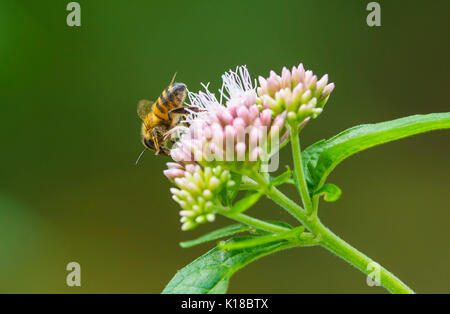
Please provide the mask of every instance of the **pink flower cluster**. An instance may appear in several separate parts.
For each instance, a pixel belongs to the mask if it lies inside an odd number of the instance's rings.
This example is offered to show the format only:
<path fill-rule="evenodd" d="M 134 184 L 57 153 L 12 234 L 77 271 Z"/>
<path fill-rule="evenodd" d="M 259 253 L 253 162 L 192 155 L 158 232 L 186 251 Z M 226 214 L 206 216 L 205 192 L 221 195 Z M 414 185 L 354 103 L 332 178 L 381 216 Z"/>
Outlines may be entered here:
<path fill-rule="evenodd" d="M 309 117 L 316 118 L 322 111 L 330 95 L 334 88 L 334 83 L 328 83 L 328 75 L 325 75 L 320 79 L 309 70 L 306 72 L 301 62 L 298 67 L 293 67 L 290 72 L 287 68 L 283 68 L 281 76 L 277 75 L 273 70 L 268 78 L 259 77 L 260 86 L 256 89 L 261 103 L 264 107 L 272 109 L 275 114 L 287 111 L 289 121 L 300 122 Z"/>
<path fill-rule="evenodd" d="M 310 71 L 305 71 L 302 64 L 290 71 L 284 68 L 280 77 L 273 70 L 267 79 L 259 77 L 260 87 L 254 87 L 246 67 L 239 67 L 234 71 L 229 71 L 222 76 L 223 84 L 220 94 L 220 101 L 205 87 L 205 92 L 193 93 L 189 92 L 190 105 L 201 109 L 187 115 L 184 121 L 187 126 L 180 126 L 173 131 L 179 136 L 170 153 L 175 162 L 168 163 L 168 169 L 163 172 L 177 187 L 170 190 L 173 198 L 182 208 L 180 212 L 183 230 L 189 230 L 204 222 L 213 221 L 215 216 L 215 208 L 220 205 L 221 194 L 226 187 L 235 184 L 231 177 L 231 172 L 243 173 L 243 169 L 261 171 L 263 162 L 267 162 L 288 139 L 286 120 L 300 127 L 320 113 L 334 87 L 333 83 L 328 84 L 328 76 L 323 76 L 320 80 Z M 223 98 L 226 104 L 221 104 Z"/>
<path fill-rule="evenodd" d="M 189 121 L 190 127 L 180 138 L 171 152 L 172 158 L 176 161 L 185 163 L 194 161 L 203 165 L 220 163 L 224 162 L 233 167 L 249 167 L 259 160 L 267 160 L 283 132 L 286 113 L 281 113 L 274 116 L 270 108 L 263 108 L 259 105 L 255 89 L 249 87 L 250 83 L 243 84 L 242 81 L 250 76 L 236 75 L 237 72 L 232 72 L 232 75 L 228 74 L 224 79 L 224 87 L 230 95 L 225 106 L 218 103 L 212 94 L 191 94 L 191 99 L 195 99 L 198 106 L 207 110 L 197 114 Z M 234 77 L 240 77 L 240 82 Z"/>

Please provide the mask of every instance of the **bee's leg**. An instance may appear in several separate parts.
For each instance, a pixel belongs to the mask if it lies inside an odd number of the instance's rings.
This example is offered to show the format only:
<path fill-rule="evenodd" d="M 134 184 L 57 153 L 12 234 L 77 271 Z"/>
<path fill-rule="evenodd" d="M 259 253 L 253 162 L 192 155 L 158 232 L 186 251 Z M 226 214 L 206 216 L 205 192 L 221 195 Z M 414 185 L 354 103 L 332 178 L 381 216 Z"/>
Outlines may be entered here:
<path fill-rule="evenodd" d="M 184 109 L 186 108 L 182 107 L 178 107 L 180 108 L 176 108 L 169 111 L 168 114 L 170 121 L 173 121 L 173 115 L 176 114 L 188 114 L 189 112 Z"/>
<path fill-rule="evenodd" d="M 158 141 L 157 128 L 154 128 L 152 132 L 152 135 L 155 148 L 156 154 L 157 155 L 159 154 L 160 150 L 159 142 Z"/>
<path fill-rule="evenodd" d="M 170 154 L 170 149 L 169 149 L 165 146 L 166 142 L 166 140 L 164 139 L 166 131 L 164 128 L 156 127 L 155 127 L 152 134 L 153 136 L 153 140 L 155 144 L 155 150 L 157 155 L 159 154 L 167 156 L 171 155 Z M 158 139 L 162 139 L 163 143 L 160 143 Z"/>
<path fill-rule="evenodd" d="M 170 150 L 168 148 L 164 147 L 160 147 L 160 154 L 166 156 L 170 156 Z"/>
<path fill-rule="evenodd" d="M 194 106 L 192 106 L 187 109 L 190 109 L 191 111 L 198 112 L 204 112 L 207 110 Z"/>
<path fill-rule="evenodd" d="M 201 109 L 202 108 L 191 106 L 193 107 L 181 107 L 173 109 L 170 112 L 169 110 L 168 114 L 171 121 L 173 117 L 171 116 L 174 114 L 187 114 L 191 113 L 188 111 L 198 112 L 202 112 L 207 110 Z"/>

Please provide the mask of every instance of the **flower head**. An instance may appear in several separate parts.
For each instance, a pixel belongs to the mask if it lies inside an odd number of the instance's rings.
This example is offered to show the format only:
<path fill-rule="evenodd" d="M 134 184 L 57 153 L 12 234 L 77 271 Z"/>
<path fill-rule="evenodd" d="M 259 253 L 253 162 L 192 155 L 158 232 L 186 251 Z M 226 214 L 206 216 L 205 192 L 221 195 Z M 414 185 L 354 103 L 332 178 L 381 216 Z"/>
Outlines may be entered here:
<path fill-rule="evenodd" d="M 195 228 L 199 224 L 207 222 L 211 222 L 215 220 L 215 205 L 217 205 L 218 194 L 227 186 L 233 185 L 234 181 L 230 180 L 230 172 L 219 166 L 214 168 L 208 167 L 203 168 L 199 165 L 189 164 L 185 166 L 175 163 L 167 163 L 168 169 L 163 172 L 177 187 L 171 188 L 172 198 L 183 208 L 180 212 L 182 225 L 182 230 L 187 230 Z"/>
<path fill-rule="evenodd" d="M 289 134 L 286 127 L 286 120 L 294 122 L 300 127 L 320 113 L 334 87 L 333 83 L 329 84 L 326 75 L 319 80 L 311 71 L 305 71 L 301 63 L 298 68 L 294 67 L 291 72 L 284 67 L 281 77 L 272 71 L 269 78 L 259 78 L 260 85 L 257 89 L 244 65 L 222 75 L 223 83 L 219 100 L 209 90 L 207 85 L 203 85 L 204 90 L 197 93 L 188 92 L 190 105 L 202 110 L 193 110 L 183 119 L 185 124 L 173 129 L 177 140 L 169 153 L 175 162 L 167 163 L 168 169 L 163 172 L 177 186 L 171 189 L 172 197 L 183 208 L 180 212 L 183 231 L 194 228 L 199 224 L 215 220 L 216 209 L 220 207 L 224 189 L 235 184 L 231 177 L 231 171 L 241 175 L 257 171 L 267 171 L 262 167 L 287 140 Z"/>
<path fill-rule="evenodd" d="M 262 105 L 266 108 L 272 109 L 274 113 L 278 113 L 286 111 L 288 112 L 287 120 L 291 121 L 300 122 L 309 117 L 316 118 L 322 111 L 330 95 L 334 88 L 334 83 L 328 83 L 328 75 L 324 75 L 320 80 L 309 70 L 306 72 L 301 62 L 298 67 L 293 67 L 291 71 L 284 67 L 281 76 L 277 75 L 274 71 L 270 71 L 270 76 L 266 79 L 260 76 L 259 81 L 260 85 L 257 90 Z"/>
<path fill-rule="evenodd" d="M 274 114 L 271 108 L 263 108 L 259 103 L 256 91 L 251 81 L 250 75 L 245 67 L 238 67 L 236 71 L 229 71 L 222 76 L 223 82 L 220 101 L 205 87 L 206 92 L 193 93 L 189 92 L 189 98 L 192 106 L 202 108 L 203 112 L 193 112 L 186 119 L 190 128 L 185 128 L 171 152 L 172 158 L 177 161 L 188 162 L 195 162 L 204 165 L 215 165 L 220 164 L 226 167 L 250 167 L 258 161 L 266 160 L 276 146 L 273 143 L 284 130 L 285 113 Z M 224 99 L 226 104 L 221 104 Z"/>

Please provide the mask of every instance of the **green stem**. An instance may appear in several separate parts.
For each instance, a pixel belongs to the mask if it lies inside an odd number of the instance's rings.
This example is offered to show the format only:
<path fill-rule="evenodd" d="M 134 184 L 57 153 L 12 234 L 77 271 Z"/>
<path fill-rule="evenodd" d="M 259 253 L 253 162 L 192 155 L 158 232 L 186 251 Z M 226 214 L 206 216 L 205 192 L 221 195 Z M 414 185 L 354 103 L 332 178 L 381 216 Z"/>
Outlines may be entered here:
<path fill-rule="evenodd" d="M 250 240 L 239 242 L 231 243 L 227 243 L 224 241 L 218 244 L 219 247 L 223 249 L 228 250 L 243 249 L 280 241 L 287 241 L 294 242 L 298 245 L 307 246 L 312 246 L 318 243 L 313 241 L 310 239 L 301 238 L 301 235 L 304 230 L 304 226 L 301 226 L 282 233 L 256 237 Z"/>
<path fill-rule="evenodd" d="M 241 183 L 239 187 L 239 190 L 260 190 L 260 186 L 256 184 L 253 184 Z"/>
<path fill-rule="evenodd" d="M 332 232 L 322 224 L 316 215 L 306 215 L 303 211 L 301 207 L 287 197 L 281 192 L 275 188 L 268 189 L 268 197 L 272 199 L 278 204 L 284 208 L 290 213 L 300 213 L 297 218 L 309 230 L 314 234 L 321 245 L 333 253 L 346 261 L 364 273 L 368 275 L 374 270 L 370 268 L 368 268 L 374 261 L 347 243 Z M 402 282 L 394 275 L 384 268 L 380 266 L 380 280 L 382 285 L 392 293 L 413 293 L 413 291 Z"/>
<path fill-rule="evenodd" d="M 410 294 L 415 292 L 404 284 L 400 279 L 370 258 L 343 240 L 322 224 L 317 217 L 314 222 L 310 226 L 313 233 L 319 235 L 321 245 L 333 253 L 346 261 L 362 272 L 368 275 L 374 272 L 378 272 L 381 285 L 383 286 L 392 293 L 401 294 Z"/>
<path fill-rule="evenodd" d="M 269 182 L 265 176 L 250 170 L 246 174 L 258 184 L 263 192 L 272 200 L 282 207 L 299 221 L 311 232 L 310 240 L 319 244 L 358 269 L 365 274 L 370 275 L 374 272 L 379 275 L 380 284 L 392 293 L 415 293 L 394 275 L 336 235 L 321 223 L 317 215 L 318 203 L 318 198 L 315 198 L 313 203 L 309 194 L 305 179 L 301 157 L 300 140 L 299 142 L 298 131 L 294 126 L 289 126 L 294 164 L 294 170 L 297 186 L 306 210 L 290 199 Z M 282 233 L 279 227 L 242 214 L 229 217 L 251 226 L 276 233 Z"/>
<path fill-rule="evenodd" d="M 270 185 L 270 184 L 262 175 L 258 174 L 253 174 L 252 177 L 263 189 L 266 195 L 286 210 L 290 214 L 295 218 L 302 223 L 307 217 L 305 210 L 290 199 L 281 192 L 275 187 Z M 286 203 L 290 206 L 285 206 Z"/>
<path fill-rule="evenodd" d="M 262 230 L 274 233 L 283 233 L 287 231 L 290 231 L 290 229 L 261 220 L 241 213 L 237 214 L 230 214 L 224 209 L 219 209 L 219 213 L 229 218 L 242 223 L 251 227 Z"/>
<path fill-rule="evenodd" d="M 299 134 L 297 126 L 288 124 L 289 128 L 291 142 L 292 152 L 294 164 L 294 171 L 298 189 L 300 193 L 302 200 L 304 206 L 308 213 L 313 212 L 313 207 L 306 183 L 301 156 L 301 151 L 300 142 L 298 134 Z"/>

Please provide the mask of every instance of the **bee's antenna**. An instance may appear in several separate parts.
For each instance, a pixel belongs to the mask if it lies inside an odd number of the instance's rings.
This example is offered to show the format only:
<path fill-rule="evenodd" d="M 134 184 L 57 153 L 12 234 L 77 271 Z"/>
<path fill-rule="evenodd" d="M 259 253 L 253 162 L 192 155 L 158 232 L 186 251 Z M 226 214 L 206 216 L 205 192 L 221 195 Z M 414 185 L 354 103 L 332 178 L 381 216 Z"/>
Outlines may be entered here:
<path fill-rule="evenodd" d="M 147 149 L 144 149 L 140 154 L 137 160 L 136 161 L 136 165 L 137 165 L 142 156 Z"/>
<path fill-rule="evenodd" d="M 177 73 L 176 71 L 169 85 L 172 85 L 174 82 L 175 78 L 177 74 Z"/>

